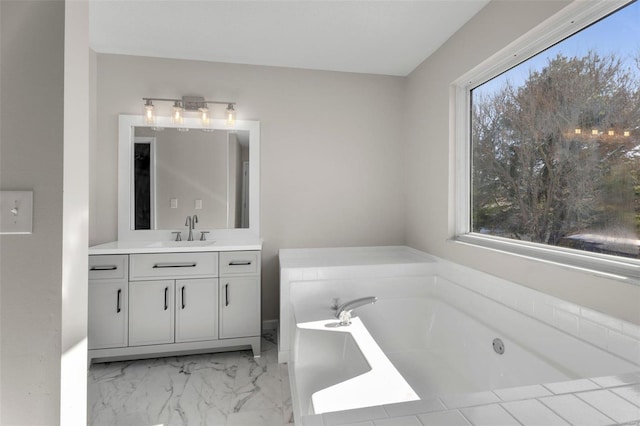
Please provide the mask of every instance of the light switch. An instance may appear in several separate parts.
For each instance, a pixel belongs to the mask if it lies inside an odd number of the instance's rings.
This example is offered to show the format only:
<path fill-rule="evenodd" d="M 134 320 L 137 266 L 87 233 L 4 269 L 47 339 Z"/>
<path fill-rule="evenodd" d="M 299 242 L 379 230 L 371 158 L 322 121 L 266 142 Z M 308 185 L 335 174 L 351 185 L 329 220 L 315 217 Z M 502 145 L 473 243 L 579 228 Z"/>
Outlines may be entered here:
<path fill-rule="evenodd" d="M 177 198 L 173 198 L 171 199 L 170 200 L 170 208 L 174 209 L 178 208 L 178 200 Z"/>
<path fill-rule="evenodd" d="M 0 191 L 0 234 L 32 234 L 33 201 L 33 191 Z"/>
<path fill-rule="evenodd" d="M 195 209 L 202 209 L 202 200 L 200 199 L 196 199 L 195 202 Z"/>

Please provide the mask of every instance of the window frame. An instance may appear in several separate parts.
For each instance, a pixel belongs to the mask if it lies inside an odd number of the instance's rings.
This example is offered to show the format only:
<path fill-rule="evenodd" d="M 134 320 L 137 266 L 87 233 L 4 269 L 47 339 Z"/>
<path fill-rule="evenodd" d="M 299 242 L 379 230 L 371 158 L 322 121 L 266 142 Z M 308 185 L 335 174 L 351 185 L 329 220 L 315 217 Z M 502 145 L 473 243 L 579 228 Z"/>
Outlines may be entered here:
<path fill-rule="evenodd" d="M 584 270 L 602 276 L 631 282 L 640 285 L 640 260 L 590 252 L 475 233 L 471 230 L 471 113 L 471 90 L 498 75 L 523 62 L 632 2 L 628 0 L 616 0 L 592 3 L 577 0 L 508 45 L 453 82 L 450 88 L 450 145 L 453 149 L 452 163 L 453 193 L 453 218 L 452 241 L 553 264 L 574 269 Z"/>

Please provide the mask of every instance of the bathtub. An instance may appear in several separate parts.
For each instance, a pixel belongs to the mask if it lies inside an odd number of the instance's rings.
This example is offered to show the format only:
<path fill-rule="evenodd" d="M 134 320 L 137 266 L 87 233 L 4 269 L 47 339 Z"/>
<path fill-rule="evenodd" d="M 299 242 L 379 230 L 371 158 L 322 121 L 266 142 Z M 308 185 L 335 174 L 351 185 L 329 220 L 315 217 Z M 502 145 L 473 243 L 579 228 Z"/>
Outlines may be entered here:
<path fill-rule="evenodd" d="M 450 269 L 436 268 L 430 273 L 413 276 L 316 279 L 289 282 L 290 338 L 289 373 L 296 424 L 303 424 L 310 416 L 375 407 L 415 403 L 419 401 L 437 401 L 445 407 L 456 405 L 446 403 L 464 395 L 497 395 L 498 390 L 596 377 L 632 373 L 640 383 L 640 360 L 637 338 L 630 348 L 615 351 L 607 342 L 590 341 L 555 321 L 565 313 L 576 312 L 575 306 L 543 294 L 478 273 L 473 275 L 457 266 L 445 265 Z M 331 306 L 335 298 L 345 301 L 366 296 L 378 296 L 378 303 L 355 309 L 351 326 L 339 326 Z M 629 339 L 640 334 L 635 326 L 625 323 Z M 475 277 L 475 283 L 460 283 L 452 279 Z M 612 325 L 612 317 L 602 321 Z"/>

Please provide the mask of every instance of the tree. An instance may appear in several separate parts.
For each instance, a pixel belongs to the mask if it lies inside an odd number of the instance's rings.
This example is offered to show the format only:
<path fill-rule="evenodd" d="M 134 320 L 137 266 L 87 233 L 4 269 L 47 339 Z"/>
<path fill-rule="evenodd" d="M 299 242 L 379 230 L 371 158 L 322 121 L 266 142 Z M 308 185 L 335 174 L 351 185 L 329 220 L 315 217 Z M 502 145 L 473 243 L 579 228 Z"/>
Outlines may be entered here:
<path fill-rule="evenodd" d="M 561 55 L 551 58 L 542 70 L 530 72 L 524 84 L 516 88 L 508 83 L 490 95 L 472 97 L 473 193 L 473 231 L 556 245 L 566 236 L 588 231 L 603 230 L 637 235 L 640 224 L 640 146 L 639 138 L 640 110 L 639 74 L 627 68 L 614 56 L 602 56 L 591 52 L 583 57 L 568 58 Z"/>

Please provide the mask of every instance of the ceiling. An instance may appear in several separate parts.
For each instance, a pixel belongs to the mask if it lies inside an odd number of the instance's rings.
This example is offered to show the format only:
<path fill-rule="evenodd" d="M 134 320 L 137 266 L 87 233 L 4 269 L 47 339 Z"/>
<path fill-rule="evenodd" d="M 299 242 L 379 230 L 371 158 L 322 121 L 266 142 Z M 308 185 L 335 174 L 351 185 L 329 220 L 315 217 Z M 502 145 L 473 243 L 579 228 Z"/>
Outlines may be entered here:
<path fill-rule="evenodd" d="M 90 0 L 90 45 L 96 52 L 182 59 L 388 75 L 406 76 L 431 54 L 486 4 L 489 0 L 355 1 L 316 1 L 294 0 L 285 1 L 149 0 Z"/>

